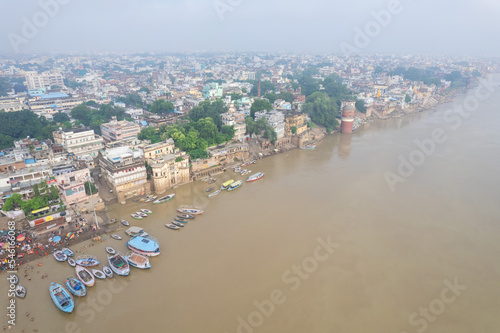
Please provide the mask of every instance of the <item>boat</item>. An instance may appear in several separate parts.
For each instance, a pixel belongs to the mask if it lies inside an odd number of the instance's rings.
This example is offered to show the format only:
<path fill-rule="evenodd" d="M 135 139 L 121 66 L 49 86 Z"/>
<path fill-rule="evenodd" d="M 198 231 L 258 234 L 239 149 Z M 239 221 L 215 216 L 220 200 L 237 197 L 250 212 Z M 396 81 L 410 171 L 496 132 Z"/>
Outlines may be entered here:
<path fill-rule="evenodd" d="M 107 277 L 112 278 L 113 276 L 113 271 L 107 266 L 103 266 L 103 270 L 102 270 Z"/>
<path fill-rule="evenodd" d="M 239 173 L 241 171 L 241 167 L 239 166 L 237 166 L 233 168 L 233 171 L 237 173 Z"/>
<path fill-rule="evenodd" d="M 180 228 L 172 224 L 165 224 L 166 227 L 171 229 L 174 230 L 179 230 Z"/>
<path fill-rule="evenodd" d="M 84 267 L 77 265 L 75 268 L 76 275 L 81 282 L 87 286 L 93 286 L 95 282 L 94 276 Z"/>
<path fill-rule="evenodd" d="M 122 254 L 118 253 L 115 254 L 111 256 L 108 256 L 108 261 L 113 272 L 121 276 L 125 276 L 129 275 L 130 271 L 130 267 L 127 260 L 126 259 Z"/>
<path fill-rule="evenodd" d="M 180 214 L 182 215 L 177 215 L 177 218 L 186 219 L 194 219 L 195 217 L 194 215 L 188 214 Z"/>
<path fill-rule="evenodd" d="M 127 223 L 127 221 L 122 219 L 121 222 L 124 226 L 129 226 L 130 225 L 128 221 Z"/>
<path fill-rule="evenodd" d="M 160 254 L 160 249 L 159 244 L 157 239 L 149 235 L 140 235 L 132 238 L 131 240 L 127 242 L 127 247 L 131 250 L 142 255 L 151 256 L 156 256 Z"/>
<path fill-rule="evenodd" d="M 54 258 L 58 261 L 61 262 L 66 261 L 68 257 L 67 256 L 63 251 L 59 250 L 55 250 L 53 253 Z"/>
<path fill-rule="evenodd" d="M 65 279 L 65 284 L 68 289 L 73 295 L 77 296 L 82 297 L 86 295 L 86 288 L 84 284 L 81 281 L 74 277 L 69 277 Z"/>
<path fill-rule="evenodd" d="M 187 214 L 197 215 L 205 213 L 204 212 L 203 210 L 196 208 L 182 207 L 176 210 L 180 213 Z"/>
<path fill-rule="evenodd" d="M 218 179 L 215 178 L 211 178 L 209 182 L 209 184 L 215 183 L 214 182 Z"/>
<path fill-rule="evenodd" d="M 143 236 L 147 235 L 143 228 L 135 226 L 133 226 L 124 231 L 127 235 L 132 237 L 141 235 Z"/>
<path fill-rule="evenodd" d="M 76 262 L 77 265 L 87 267 L 97 266 L 100 262 L 94 257 L 89 255 L 82 255 L 77 258 L 75 262 Z"/>
<path fill-rule="evenodd" d="M 181 223 L 186 224 L 189 222 L 187 220 L 177 219 L 175 219 L 175 221 Z"/>
<path fill-rule="evenodd" d="M 141 212 L 148 214 L 152 214 L 152 211 L 151 211 L 147 209 L 141 209 Z"/>
<path fill-rule="evenodd" d="M 260 172 L 250 176 L 246 181 L 248 182 L 252 182 L 260 179 L 263 178 L 264 174 L 265 173 Z"/>
<path fill-rule="evenodd" d="M 115 234 L 111 234 L 110 236 L 115 239 L 117 240 L 121 240 L 123 238 L 120 236 Z"/>
<path fill-rule="evenodd" d="M 254 160 L 247 162 L 244 163 L 240 166 L 243 167 L 248 166 L 252 164 L 255 164 L 257 162 L 254 158 Z"/>
<path fill-rule="evenodd" d="M 151 202 L 156 200 L 157 198 L 157 196 L 153 196 L 149 198 L 145 201 L 147 202 Z"/>
<path fill-rule="evenodd" d="M 233 183 L 229 186 L 228 191 L 232 191 L 240 187 L 243 183 L 240 179 L 239 181 L 237 181 Z"/>
<path fill-rule="evenodd" d="M 100 270 L 96 269 L 92 269 L 92 274 L 97 278 L 101 279 L 105 279 L 106 277 L 106 275 Z"/>
<path fill-rule="evenodd" d="M 15 289 L 15 295 L 20 298 L 24 298 L 25 297 L 27 292 L 25 287 L 20 285 L 17 285 Z"/>
<path fill-rule="evenodd" d="M 217 195 L 221 192 L 220 188 L 219 190 L 217 190 L 209 194 L 208 197 L 212 197 Z"/>
<path fill-rule="evenodd" d="M 229 180 L 225 182 L 221 185 L 221 190 L 225 190 L 229 188 L 229 186 L 235 181 L 232 179 L 230 180 Z"/>
<path fill-rule="evenodd" d="M 134 219 L 138 219 L 138 220 L 142 219 L 142 216 L 141 216 L 137 214 L 131 214 L 131 215 Z"/>
<path fill-rule="evenodd" d="M 134 252 L 131 253 L 125 257 L 131 266 L 142 269 L 147 269 L 151 267 L 148 257 L 139 254 Z"/>
<path fill-rule="evenodd" d="M 74 253 L 71 249 L 67 248 L 63 248 L 60 250 L 68 256 L 66 257 L 71 257 L 75 254 Z"/>
<path fill-rule="evenodd" d="M 60 284 L 52 282 L 49 288 L 50 295 L 55 305 L 62 311 L 67 313 L 71 313 L 74 308 L 74 302 L 72 297 Z"/>
<path fill-rule="evenodd" d="M 214 189 L 215 188 L 211 187 L 205 190 L 206 192 L 210 192 L 214 190 Z"/>
<path fill-rule="evenodd" d="M 139 215 L 140 217 L 144 217 L 142 218 L 149 216 L 145 213 L 141 212 L 136 212 L 136 215 Z"/>
<path fill-rule="evenodd" d="M 238 172 L 240 175 L 246 172 L 248 170 L 244 169 L 242 169 Z"/>
<path fill-rule="evenodd" d="M 112 254 L 112 255 L 116 253 L 115 249 L 111 247 L 106 247 L 105 249 L 108 254 Z"/>
<path fill-rule="evenodd" d="M 68 258 L 67 263 L 68 261 L 68 263 L 71 267 L 75 267 L 76 266 L 76 262 L 75 261 L 73 258 Z"/>
<path fill-rule="evenodd" d="M 16 285 L 19 283 L 19 279 L 17 275 L 13 274 L 12 273 L 9 277 L 9 283 Z"/>
<path fill-rule="evenodd" d="M 299 148 L 301 149 L 304 150 L 314 150 L 316 147 L 316 145 L 312 144 L 308 145 L 305 146 Z"/>
<path fill-rule="evenodd" d="M 202 179 L 200 180 L 204 182 L 211 180 L 210 179 L 210 177 L 208 176 Z"/>
<path fill-rule="evenodd" d="M 175 195 L 176 194 L 171 194 L 160 198 L 153 202 L 154 204 L 158 204 L 171 200 Z"/>
<path fill-rule="evenodd" d="M 180 223 L 176 221 L 172 221 L 171 224 L 172 224 L 179 227 L 184 227 L 184 224 Z"/>
<path fill-rule="evenodd" d="M 243 176 L 244 176 L 251 173 L 253 171 L 251 170 L 246 170 L 240 174 Z"/>

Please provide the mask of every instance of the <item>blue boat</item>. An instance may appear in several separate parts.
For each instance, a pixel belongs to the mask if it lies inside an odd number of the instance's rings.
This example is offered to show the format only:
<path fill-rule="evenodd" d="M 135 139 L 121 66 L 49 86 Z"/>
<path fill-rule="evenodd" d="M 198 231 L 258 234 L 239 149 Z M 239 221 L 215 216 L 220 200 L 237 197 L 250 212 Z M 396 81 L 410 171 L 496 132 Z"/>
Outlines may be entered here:
<path fill-rule="evenodd" d="M 156 256 L 160 254 L 160 250 L 158 241 L 153 237 L 149 235 L 139 235 L 134 237 L 129 241 L 127 243 L 127 247 L 133 251 L 139 254 L 149 256 Z"/>
<path fill-rule="evenodd" d="M 64 289 L 62 285 L 52 282 L 49 289 L 51 298 L 56 306 L 62 311 L 67 313 L 71 313 L 74 308 L 74 302 L 72 296 Z"/>
<path fill-rule="evenodd" d="M 73 295 L 82 297 L 86 295 L 86 290 L 85 286 L 81 281 L 76 278 L 72 277 L 68 277 L 65 281 L 65 285 L 66 285 L 68 289 Z"/>

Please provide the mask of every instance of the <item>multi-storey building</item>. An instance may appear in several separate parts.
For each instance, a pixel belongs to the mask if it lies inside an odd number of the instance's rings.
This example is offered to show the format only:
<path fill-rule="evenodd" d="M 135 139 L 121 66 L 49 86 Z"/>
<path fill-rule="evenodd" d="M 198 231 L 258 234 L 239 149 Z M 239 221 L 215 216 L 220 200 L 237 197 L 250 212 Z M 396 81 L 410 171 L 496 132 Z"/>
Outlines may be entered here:
<path fill-rule="evenodd" d="M 101 172 L 102 178 L 105 182 L 117 196 L 119 203 L 129 198 L 150 192 L 150 185 L 147 181 L 147 175 L 145 161 L 143 151 L 139 149 L 132 150 L 131 148 L 125 146 L 100 151 L 99 157 L 99 165 Z"/>
<path fill-rule="evenodd" d="M 146 160 L 155 160 L 160 157 L 167 154 L 175 154 L 175 144 L 173 139 L 169 137 L 165 142 L 161 142 L 153 144 L 148 145 L 144 147 L 144 155 Z"/>
<path fill-rule="evenodd" d="M 52 169 L 56 179 L 57 184 L 62 194 L 63 201 L 68 205 L 79 202 L 84 201 L 87 199 L 85 188 L 85 183 L 90 181 L 90 172 L 88 168 L 77 170 L 71 165 L 62 165 L 64 166 L 53 167 Z"/>
<path fill-rule="evenodd" d="M 292 130 L 293 127 L 297 128 L 296 129 L 296 135 L 299 135 L 306 131 L 307 131 L 307 123 L 305 114 L 299 113 L 288 113 L 286 119 L 285 131 L 287 135 L 293 135 Z"/>
<path fill-rule="evenodd" d="M 165 154 L 161 155 L 157 155 L 155 159 L 147 160 L 152 169 L 152 174 L 151 178 L 155 192 L 159 194 L 164 192 L 168 189 L 173 187 L 190 181 L 190 161 L 189 156 L 184 152 L 177 151 L 174 153 Z"/>
<path fill-rule="evenodd" d="M 34 72 L 27 72 L 25 77 L 27 84 L 29 90 L 33 90 L 43 88 L 49 88 L 55 86 L 64 87 L 64 78 L 61 74 L 55 73 L 46 72 L 41 74 Z"/>
<path fill-rule="evenodd" d="M 277 135 L 277 139 L 284 137 L 285 133 L 285 127 L 284 116 L 283 112 L 275 111 L 274 110 L 269 112 L 264 111 L 258 112 L 255 113 L 255 119 L 257 120 L 263 117 L 265 117 L 270 125 L 272 126 L 275 131 Z"/>
<path fill-rule="evenodd" d="M 202 94 L 203 94 L 203 98 L 207 99 L 214 98 L 221 98 L 223 94 L 223 87 L 217 83 L 209 83 L 203 87 Z"/>
<path fill-rule="evenodd" d="M 56 93 L 52 93 L 34 96 L 32 95 L 28 100 L 29 109 L 34 112 L 40 112 L 49 110 L 53 112 L 64 111 L 68 111 L 82 103 L 84 100 L 78 97 L 73 97 L 69 95 L 62 93 L 58 92 Z"/>
<path fill-rule="evenodd" d="M 73 154 L 77 157 L 80 157 L 85 155 L 89 155 L 95 159 L 98 155 L 99 151 L 103 148 L 103 138 L 95 134 L 93 129 L 79 129 L 63 130 L 62 129 L 53 132 L 54 142 L 63 146 L 66 151 Z"/>
<path fill-rule="evenodd" d="M 103 124 L 100 126 L 103 138 L 106 143 L 111 142 L 125 140 L 133 138 L 137 138 L 137 136 L 140 131 L 140 126 L 135 123 L 123 120 L 124 121 L 117 121 L 115 116 L 109 123 Z"/>
<path fill-rule="evenodd" d="M 0 110 L 2 110 L 6 112 L 9 112 L 20 111 L 24 109 L 28 109 L 29 108 L 25 105 L 25 101 L 26 97 L 24 96 L 22 97 L 0 97 Z"/>

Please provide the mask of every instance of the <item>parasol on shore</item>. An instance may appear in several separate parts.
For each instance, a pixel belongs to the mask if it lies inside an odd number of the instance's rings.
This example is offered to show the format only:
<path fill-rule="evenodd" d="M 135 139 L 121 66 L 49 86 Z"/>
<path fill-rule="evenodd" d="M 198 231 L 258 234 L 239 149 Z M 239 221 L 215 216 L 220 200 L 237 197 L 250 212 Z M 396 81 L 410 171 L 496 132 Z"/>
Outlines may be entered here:
<path fill-rule="evenodd" d="M 61 237 L 59 236 L 55 236 L 53 239 L 54 242 L 57 243 L 61 241 Z"/>
<path fill-rule="evenodd" d="M 9 243 L 3 243 L 2 245 L 2 249 L 6 249 L 9 248 Z"/>
<path fill-rule="evenodd" d="M 21 242 L 25 240 L 25 236 L 23 234 L 19 234 L 16 239 L 17 239 L 17 241 Z"/>

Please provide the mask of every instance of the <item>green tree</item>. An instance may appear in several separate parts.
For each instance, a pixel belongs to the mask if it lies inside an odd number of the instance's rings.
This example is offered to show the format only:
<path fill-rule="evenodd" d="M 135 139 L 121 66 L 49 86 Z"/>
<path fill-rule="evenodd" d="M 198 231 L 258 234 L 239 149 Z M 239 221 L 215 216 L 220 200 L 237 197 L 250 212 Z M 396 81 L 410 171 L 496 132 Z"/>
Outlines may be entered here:
<path fill-rule="evenodd" d="M 145 93 L 150 94 L 150 90 L 146 87 L 141 87 L 139 91 L 142 92 L 147 92 Z"/>
<path fill-rule="evenodd" d="M 411 98 L 407 93 L 405 96 L 405 103 L 410 103 L 412 99 Z"/>
<path fill-rule="evenodd" d="M 355 106 L 355 108 L 361 112 L 362 113 L 366 113 L 366 107 L 364 101 L 359 99 L 356 99 Z"/>
<path fill-rule="evenodd" d="M 319 125 L 325 126 L 330 133 L 338 124 L 336 118 L 338 111 L 338 106 L 336 102 L 324 92 L 316 92 L 309 96 L 306 100 L 306 102 L 303 107 L 303 112 L 308 113 L 310 116 L 313 122 Z"/>
<path fill-rule="evenodd" d="M 292 126 L 291 128 L 291 132 L 294 136 L 297 132 L 297 127 L 296 126 Z"/>
<path fill-rule="evenodd" d="M 53 121 L 56 123 L 62 123 L 66 121 L 70 121 L 70 119 L 68 115 L 67 114 L 60 111 L 59 112 L 53 115 Z"/>
<path fill-rule="evenodd" d="M 263 95 L 268 92 L 273 91 L 276 89 L 274 85 L 271 81 L 265 80 L 266 81 L 261 81 L 261 95 Z M 255 80 L 248 80 L 249 83 L 252 83 L 252 88 L 250 92 L 251 97 L 252 96 L 257 96 L 258 94 L 258 84 L 259 82 Z"/>
<path fill-rule="evenodd" d="M 0 77 L 0 97 L 3 96 L 7 96 L 10 91 L 12 90 L 12 86 L 7 78 Z"/>
<path fill-rule="evenodd" d="M 150 112 L 159 114 L 162 113 L 168 113 L 174 111 L 174 106 L 172 102 L 171 101 L 167 101 L 163 99 L 160 99 L 153 102 L 149 109 Z"/>
<path fill-rule="evenodd" d="M 33 190 L 35 197 L 40 196 L 40 192 L 39 189 L 38 184 L 36 184 L 33 186 Z"/>
<path fill-rule="evenodd" d="M 253 103 L 252 104 L 250 112 L 250 116 L 255 119 L 255 113 L 261 111 L 265 110 L 268 111 L 272 110 L 273 106 L 272 105 L 268 100 L 262 99 L 255 99 Z"/>
<path fill-rule="evenodd" d="M 98 192 L 98 190 L 95 185 L 94 183 L 87 181 L 84 186 L 85 186 L 85 189 L 86 195 L 91 195 L 91 193 L 94 194 Z"/>

